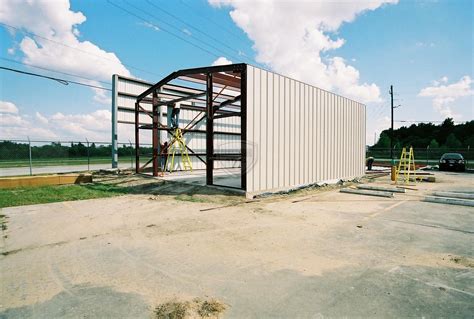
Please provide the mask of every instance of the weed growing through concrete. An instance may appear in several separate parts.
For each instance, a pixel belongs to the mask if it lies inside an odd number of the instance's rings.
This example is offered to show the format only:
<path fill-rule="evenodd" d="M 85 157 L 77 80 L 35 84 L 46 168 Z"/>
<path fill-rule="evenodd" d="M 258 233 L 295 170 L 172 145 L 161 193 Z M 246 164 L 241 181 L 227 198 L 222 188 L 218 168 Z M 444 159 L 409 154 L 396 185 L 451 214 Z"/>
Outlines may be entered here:
<path fill-rule="evenodd" d="M 189 303 L 185 302 L 171 301 L 172 302 L 167 302 L 160 305 L 156 307 L 154 312 L 156 319 L 184 319 L 186 315 L 187 311 L 189 307 Z"/>
<path fill-rule="evenodd" d="M 207 300 L 203 300 L 199 298 L 196 298 L 191 301 L 179 302 L 181 301 L 174 300 L 161 304 L 155 308 L 154 314 L 156 319 L 174 319 L 197 318 L 219 318 L 222 313 L 226 310 L 226 305 L 214 299 Z"/>
<path fill-rule="evenodd" d="M 226 307 L 225 305 L 214 299 L 212 299 L 209 301 L 205 300 L 201 305 L 199 309 L 198 308 L 198 313 L 201 317 L 205 318 L 206 317 L 210 317 L 217 318 L 221 313 L 225 311 Z"/>

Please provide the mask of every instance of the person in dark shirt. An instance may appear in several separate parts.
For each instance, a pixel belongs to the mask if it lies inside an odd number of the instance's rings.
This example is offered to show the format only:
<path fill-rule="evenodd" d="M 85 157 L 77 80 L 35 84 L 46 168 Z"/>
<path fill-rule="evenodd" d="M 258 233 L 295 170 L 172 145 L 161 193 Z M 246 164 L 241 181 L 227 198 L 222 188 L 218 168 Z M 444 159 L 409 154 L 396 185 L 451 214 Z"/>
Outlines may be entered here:
<path fill-rule="evenodd" d="M 167 158 L 169 145 L 167 141 L 165 141 L 164 144 L 161 145 L 160 159 L 161 175 L 162 176 L 164 176 L 164 173 L 166 169 L 166 166 L 165 168 Z"/>
<path fill-rule="evenodd" d="M 367 165 L 367 168 L 370 172 L 372 170 L 372 166 L 374 162 L 374 158 L 372 157 L 368 157 L 366 161 Z"/>

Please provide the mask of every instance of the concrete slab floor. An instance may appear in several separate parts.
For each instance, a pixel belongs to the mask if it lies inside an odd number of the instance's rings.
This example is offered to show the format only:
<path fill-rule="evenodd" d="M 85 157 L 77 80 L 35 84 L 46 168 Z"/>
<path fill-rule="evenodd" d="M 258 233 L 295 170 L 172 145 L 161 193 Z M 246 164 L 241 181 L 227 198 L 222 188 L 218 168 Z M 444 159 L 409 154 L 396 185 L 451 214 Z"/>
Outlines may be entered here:
<path fill-rule="evenodd" d="M 206 170 L 195 170 L 193 171 L 177 171 L 170 173 L 166 173 L 162 179 L 172 181 L 177 181 L 183 183 L 195 185 L 206 186 Z M 214 184 L 219 185 L 236 188 L 241 188 L 241 181 L 240 168 L 228 168 L 224 169 L 214 169 Z"/>
<path fill-rule="evenodd" d="M 474 192 L 474 178 L 465 174 L 436 173 L 437 183 L 417 184 L 417 191 L 408 190 L 406 194 L 396 194 L 394 198 L 381 198 L 339 193 L 337 189 L 326 191 L 307 191 L 288 196 L 279 196 L 222 208 L 220 203 L 181 201 L 170 195 L 130 195 L 112 198 L 29 206 L 3 209 L 1 213 L 7 216 L 0 260 L 0 282 L 2 294 L 0 316 L 8 318 L 98 317 L 149 318 L 157 305 L 172 299 L 186 301 L 196 297 L 215 298 L 229 306 L 223 317 L 236 318 L 410 317 L 471 317 L 474 312 L 474 252 L 472 243 L 474 234 L 474 215 L 471 207 L 451 206 L 419 201 L 423 195 L 434 190 L 453 190 Z M 374 184 L 389 185 L 388 177 L 374 180 Z"/>

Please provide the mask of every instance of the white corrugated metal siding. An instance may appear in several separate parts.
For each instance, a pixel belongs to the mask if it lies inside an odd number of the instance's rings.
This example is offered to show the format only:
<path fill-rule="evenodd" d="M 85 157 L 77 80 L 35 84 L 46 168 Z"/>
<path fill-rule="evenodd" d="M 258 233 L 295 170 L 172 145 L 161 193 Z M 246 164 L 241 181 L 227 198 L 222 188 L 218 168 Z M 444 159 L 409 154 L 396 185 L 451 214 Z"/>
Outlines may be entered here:
<path fill-rule="evenodd" d="M 247 155 L 247 194 L 286 189 L 333 179 L 348 179 L 364 175 L 365 165 L 365 105 L 301 82 L 251 66 L 247 66 L 247 139 L 251 149 Z"/>

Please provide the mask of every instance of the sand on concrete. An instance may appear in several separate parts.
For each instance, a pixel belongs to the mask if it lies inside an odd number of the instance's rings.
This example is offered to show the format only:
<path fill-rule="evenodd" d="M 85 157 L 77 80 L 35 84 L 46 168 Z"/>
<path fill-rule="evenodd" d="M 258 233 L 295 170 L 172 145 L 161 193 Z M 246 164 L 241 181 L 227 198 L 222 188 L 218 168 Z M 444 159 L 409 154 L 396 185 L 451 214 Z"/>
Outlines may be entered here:
<path fill-rule="evenodd" d="M 381 317 L 434 316 L 465 317 L 473 313 L 474 297 L 473 258 L 474 215 L 471 208 L 421 202 L 422 196 L 434 191 L 474 190 L 472 175 L 437 173 L 437 183 L 417 184 L 417 191 L 396 194 L 394 198 L 381 198 L 339 193 L 337 188 L 305 190 L 293 194 L 270 197 L 250 202 L 238 196 L 200 187 L 133 177 L 124 178 L 122 182 L 128 185 L 143 186 L 146 192 L 112 198 L 6 208 L 1 211 L 7 218 L 8 228 L 1 244 L 1 314 L 14 318 L 27 317 L 76 317 L 82 315 L 97 317 L 140 317 L 149 318 L 156 306 L 171 300 L 186 300 L 215 298 L 227 305 L 226 317 L 245 318 L 296 317 L 302 318 L 325 317 Z M 371 185 L 391 185 L 387 177 L 372 180 Z M 112 177 L 108 177 L 109 182 L 118 182 Z"/>

